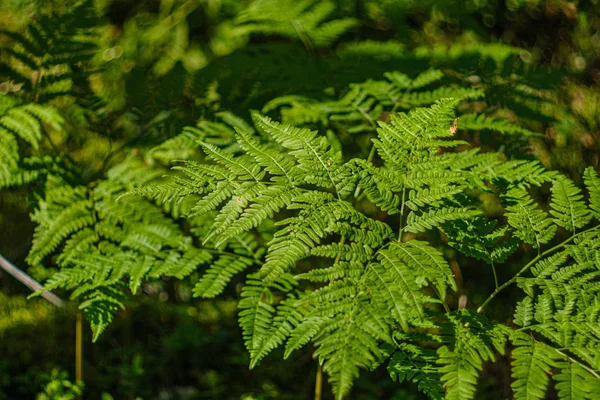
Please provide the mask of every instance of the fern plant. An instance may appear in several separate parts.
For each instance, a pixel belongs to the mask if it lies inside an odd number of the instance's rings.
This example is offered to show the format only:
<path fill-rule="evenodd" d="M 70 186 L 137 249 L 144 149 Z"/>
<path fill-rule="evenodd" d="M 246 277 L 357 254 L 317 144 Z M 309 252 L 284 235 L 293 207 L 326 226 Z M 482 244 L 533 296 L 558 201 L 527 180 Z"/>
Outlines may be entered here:
<path fill-rule="evenodd" d="M 600 398 L 598 263 L 600 203 L 600 179 L 592 168 L 585 169 L 582 188 L 566 176 L 545 170 L 539 162 L 515 159 L 511 150 L 492 152 L 470 146 L 463 132 L 500 133 L 522 141 L 541 136 L 538 132 L 551 118 L 546 109 L 553 75 L 541 74 L 514 59 L 519 49 L 497 44 L 422 48 L 407 53 L 398 42 L 358 41 L 333 48 L 358 23 L 329 1 L 256 1 L 252 3 L 235 18 L 237 32 L 300 41 L 308 51 L 298 57 L 296 46 L 283 43 L 251 44 L 189 75 L 172 54 L 159 58 L 150 50 L 145 69 L 114 62 L 109 68 L 132 77 L 121 100 L 108 99 L 112 89 L 92 89 L 93 55 L 98 49 L 93 36 L 101 26 L 89 1 L 60 17 L 42 17 L 23 33 L 1 32 L 11 40 L 2 69 L 12 91 L 0 104 L 0 188 L 38 181 L 32 220 L 37 224 L 28 261 L 33 267 L 54 266 L 58 269 L 42 290 L 67 289 L 85 313 L 96 341 L 131 295 L 149 290 L 148 284 L 166 278 L 194 280 L 193 295 L 210 299 L 225 292 L 239 296 L 239 323 L 253 369 L 277 347 L 284 347 L 284 358 L 308 345 L 332 384 L 336 399 L 348 398 L 357 375 L 385 364 L 393 381 L 411 382 L 430 399 L 477 399 L 478 379 L 488 363 L 510 358 L 514 398 L 547 398 L 551 381 L 559 398 Z M 86 131 L 99 132 L 107 151 L 99 167 L 78 166 L 53 143 L 53 136 L 84 114 Z M 148 43 L 177 21 L 176 37 L 186 46 L 187 18 L 194 8 L 188 1 L 179 8 L 169 2 L 165 10 L 177 10 L 150 32 Z M 514 285 L 523 291 L 510 322 L 489 311 L 498 298 Z M 471 274 L 488 279 L 495 287 L 483 299 L 472 295 L 462 278 Z M 474 258 L 479 270 L 461 269 L 460 261 Z M 237 116 L 222 108 L 262 110 Z M 104 53 L 112 61 L 118 53 L 116 44 Z M 215 57 L 242 45 L 235 41 Z"/>
<path fill-rule="evenodd" d="M 585 204 L 582 193 L 567 177 L 544 170 L 537 162 L 508 160 L 498 153 L 482 153 L 453 138 L 455 99 L 438 100 L 433 106 L 392 115 L 389 122 L 380 122 L 368 159 L 348 159 L 324 137 L 311 130 L 282 124 L 256 112 L 252 116 L 254 128 L 239 123 L 234 129 L 239 151 L 228 151 L 205 141 L 198 142 L 207 156 L 207 162 L 183 161 L 170 182 L 129 191 L 165 205 L 186 202 L 183 211 L 192 222 L 203 216 L 214 215 L 208 228 L 194 231 L 204 247 L 194 247 L 166 221 L 146 226 L 129 212 L 116 212 L 132 203 L 120 201 L 109 207 L 100 199 L 81 198 L 103 221 L 88 243 L 99 250 L 82 247 L 65 262 L 74 263 L 48 282 L 45 289 L 79 287 L 73 294 L 90 296 L 81 306 L 95 311 L 90 315 L 99 334 L 110 319 L 110 305 L 119 304 L 115 293 L 128 275 L 129 287 L 135 290 L 143 279 L 164 274 L 182 277 L 201 264 L 210 264 L 194 288 L 194 295 L 211 298 L 220 293 L 234 276 L 252 266 L 241 293 L 239 320 L 253 368 L 276 347 L 285 346 L 285 357 L 311 342 L 317 347 L 314 353 L 329 377 L 337 398 L 347 397 L 360 371 L 387 362 L 392 379 L 413 381 L 430 398 L 475 398 L 477 377 L 484 364 L 511 350 L 515 398 L 544 398 L 552 367 L 562 372 L 552 376 L 562 397 L 569 398 L 578 389 L 586 399 L 598 395 L 598 384 L 577 385 L 568 379 L 595 382 L 598 375 L 597 353 L 597 279 L 594 260 L 598 239 L 598 225 L 591 220 L 597 207 L 599 179 L 591 169 L 585 172 L 591 205 Z M 496 288 L 476 311 L 456 305 L 457 279 L 438 241 L 426 240 L 435 231 L 444 233 L 449 244 L 466 255 L 485 260 L 496 280 Z M 524 288 L 528 296 L 517 305 L 514 325 L 491 322 L 482 314 L 488 303 L 513 282 Z M 516 250 L 519 239 L 539 253 L 512 278 L 500 286 L 495 271 Z M 488 219 L 479 200 L 484 193 L 498 197 L 506 210 L 506 219 Z M 67 236 L 41 226 L 31 257 L 36 259 L 36 245 L 47 250 Z M 530 191 L 551 184 L 550 213 L 539 208 Z M 94 217 L 84 213 L 71 230 L 85 232 Z M 573 235 L 551 248 L 543 250 L 558 232 L 571 231 Z M 87 233 L 76 233 L 64 246 L 72 250 Z M 211 252 L 232 248 L 227 259 L 214 259 Z M 240 238 L 256 247 L 243 246 L 245 252 L 235 251 Z M 178 261 L 197 254 L 193 262 L 182 268 Z M 55 240 L 51 247 L 43 241 L 46 236 Z M 535 361 L 537 368 L 523 367 Z M 38 219 L 58 221 L 55 216 Z M 522 277 L 531 270 L 533 278 Z M 103 184 L 93 191 L 105 191 Z M 124 216 L 116 221 L 111 214 Z"/>

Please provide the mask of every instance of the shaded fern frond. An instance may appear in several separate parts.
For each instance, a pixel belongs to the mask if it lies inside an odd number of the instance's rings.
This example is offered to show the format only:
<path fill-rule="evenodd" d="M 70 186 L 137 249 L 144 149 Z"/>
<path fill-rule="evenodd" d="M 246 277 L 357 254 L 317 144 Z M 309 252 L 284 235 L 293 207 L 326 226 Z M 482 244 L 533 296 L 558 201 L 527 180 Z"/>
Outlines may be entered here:
<path fill-rule="evenodd" d="M 8 74 L 8 78 L 23 85 L 26 91 L 24 95 L 34 95 L 31 99 L 41 103 L 66 95 L 77 95 L 82 88 L 74 85 L 82 82 L 81 75 L 85 75 L 83 66 L 91 59 L 97 49 L 97 44 L 94 40 L 100 21 L 93 3 L 89 1 L 83 1 L 61 14 L 42 15 L 35 21 L 28 24 L 26 33 L 22 34 L 16 32 L 0 31 L 0 35 L 6 35 L 11 41 L 6 48 L 2 48 L 3 53 L 7 54 L 5 61 L 0 64 Z"/>
<path fill-rule="evenodd" d="M 534 201 L 524 189 L 514 188 L 507 193 L 506 196 L 512 204 L 506 207 L 509 226 L 513 227 L 515 235 L 525 242 L 537 248 L 544 244 L 549 242 L 554 236 L 556 232 L 556 227 L 546 212 L 538 208 Z"/>
<path fill-rule="evenodd" d="M 588 191 L 589 197 L 589 207 L 595 215 L 596 219 L 600 219 L 600 179 L 593 167 L 587 167 L 584 173 L 584 181 Z"/>
<path fill-rule="evenodd" d="M 454 324 L 453 343 L 449 346 L 443 346 L 437 350 L 438 356 L 437 364 L 443 365 L 440 369 L 441 379 L 446 388 L 446 399 L 471 399 L 475 397 L 477 379 L 484 361 L 494 361 L 496 352 L 503 353 L 507 337 L 507 331 L 500 325 L 492 327 L 484 325 L 483 321 L 467 311 L 463 311 L 458 318 L 450 318 Z"/>
<path fill-rule="evenodd" d="M 541 342 L 537 342 L 526 335 L 515 335 L 514 343 L 515 348 L 512 352 L 513 361 L 512 368 L 512 376 L 514 380 L 512 387 L 516 399 L 545 399 L 549 381 L 548 373 L 552 367 L 557 367 L 557 361 L 560 357 L 558 353 L 553 349 Z"/>
<path fill-rule="evenodd" d="M 34 169 L 35 163 L 21 157 L 18 140 L 22 140 L 35 150 L 39 149 L 45 129 L 60 130 L 64 121 L 58 112 L 52 107 L 31 103 L 23 105 L 12 104 L 0 117 L 0 188 L 17 184 L 20 180 L 24 183 L 33 179 L 32 174 L 47 172 L 47 168 Z M 23 175 L 29 173 L 29 177 Z"/>
<path fill-rule="evenodd" d="M 245 32 L 255 32 L 282 36 L 300 40 L 310 51 L 314 47 L 320 47 L 329 45 L 351 28 L 356 25 L 356 20 L 348 18 L 325 21 L 335 9 L 335 4 L 327 0 L 278 1 L 270 0 L 256 0 L 236 17 L 239 28 Z M 281 13 L 280 9 L 285 9 L 286 13 Z"/>
<path fill-rule="evenodd" d="M 571 180 L 563 176 L 558 176 L 553 182 L 551 189 L 553 195 L 551 205 L 552 209 L 550 212 L 555 218 L 555 223 L 570 231 L 575 232 L 577 228 L 581 228 L 589 222 L 591 216 L 583 200 L 583 196 L 580 189 L 576 187 Z"/>
<path fill-rule="evenodd" d="M 489 117 L 483 114 L 464 114 L 460 116 L 460 128 L 475 131 L 491 131 L 509 135 L 513 135 L 521 137 L 542 137 L 544 135 L 524 128 L 516 124 L 512 124 L 506 120 L 497 118 Z"/>

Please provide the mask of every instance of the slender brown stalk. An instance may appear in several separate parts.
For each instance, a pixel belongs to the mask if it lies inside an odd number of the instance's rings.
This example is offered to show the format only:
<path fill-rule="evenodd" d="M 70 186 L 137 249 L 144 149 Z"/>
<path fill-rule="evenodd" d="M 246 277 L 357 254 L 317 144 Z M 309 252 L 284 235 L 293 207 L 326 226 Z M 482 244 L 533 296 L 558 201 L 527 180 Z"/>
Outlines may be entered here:
<path fill-rule="evenodd" d="M 82 365 L 83 349 L 83 342 L 82 338 L 83 330 L 82 328 L 83 324 L 83 319 L 81 310 L 77 310 L 76 331 L 76 367 L 76 382 L 83 382 L 83 369 Z"/>
<path fill-rule="evenodd" d="M 319 363 L 316 377 L 315 388 L 315 400 L 321 400 L 322 398 L 322 385 L 323 373 L 321 363 L 320 365 Z"/>

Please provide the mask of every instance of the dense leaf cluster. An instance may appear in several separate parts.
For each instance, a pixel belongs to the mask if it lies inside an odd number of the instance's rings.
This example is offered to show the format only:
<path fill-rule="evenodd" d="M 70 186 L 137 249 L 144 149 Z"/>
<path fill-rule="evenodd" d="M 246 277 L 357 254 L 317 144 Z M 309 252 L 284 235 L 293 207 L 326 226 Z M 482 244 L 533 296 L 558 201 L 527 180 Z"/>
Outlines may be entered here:
<path fill-rule="evenodd" d="M 53 266 L 56 270 L 42 290 L 68 289 L 90 322 L 96 341 L 125 303 L 128 294 L 142 293 L 145 283 L 169 278 L 194 280 L 193 296 L 213 299 L 238 282 L 239 321 L 252 368 L 277 347 L 285 347 L 284 357 L 310 344 L 338 399 L 347 398 L 359 373 L 386 363 L 392 380 L 412 382 L 431 399 L 476 399 L 478 378 L 485 365 L 507 355 L 511 361 L 512 388 L 516 399 L 545 398 L 551 380 L 560 398 L 594 399 L 600 397 L 600 178 L 592 166 L 584 170 L 582 185 L 522 155 L 527 141 L 543 136 L 534 128 L 552 119 L 547 110 L 550 81 L 517 60 L 515 48 L 493 44 L 470 48 L 418 49 L 409 54 L 391 42 L 364 41 L 339 47 L 322 62 L 318 57 L 358 25 L 354 18 L 337 18 L 333 1 L 256 1 L 234 17 L 232 32 L 246 39 L 252 35 L 273 35 L 302 43 L 312 66 L 327 73 L 372 56 L 376 60 L 388 51 L 398 60 L 427 66 L 416 71 L 384 70 L 386 62 L 377 63 L 376 73 L 350 83 L 344 76 L 315 91 L 297 73 L 291 81 L 282 72 L 281 45 L 247 46 L 190 75 L 174 67 L 162 82 L 147 82 L 157 92 L 127 108 L 119 108 L 93 86 L 95 45 L 90 35 L 102 26 L 88 1 L 65 15 L 42 19 L 29 27 L 25 35 L 2 31 L 16 47 L 4 47 L 9 60 L 2 64 L 13 91 L 1 97 L 0 114 L 0 189 L 35 184 L 34 237 L 27 261 L 33 267 Z M 86 170 L 76 156 L 58 151 L 55 139 L 65 140 L 74 126 L 106 138 L 110 150 L 99 165 Z M 450 258 L 451 251 L 481 263 L 496 286 L 479 305 L 465 304 L 460 267 Z M 513 283 L 523 290 L 511 321 L 499 322 L 485 316 L 488 304 Z M 503 138 L 517 149 L 491 150 L 470 145 L 471 134 Z M 257 55 L 274 64 L 264 70 L 244 61 Z M 517 271 L 507 281 L 498 280 L 498 267 Z M 244 104 L 267 97 L 269 101 L 250 111 Z M 182 6 L 169 16 L 173 21 L 191 11 Z M 510 257 L 519 249 L 526 254 L 524 261 Z"/>

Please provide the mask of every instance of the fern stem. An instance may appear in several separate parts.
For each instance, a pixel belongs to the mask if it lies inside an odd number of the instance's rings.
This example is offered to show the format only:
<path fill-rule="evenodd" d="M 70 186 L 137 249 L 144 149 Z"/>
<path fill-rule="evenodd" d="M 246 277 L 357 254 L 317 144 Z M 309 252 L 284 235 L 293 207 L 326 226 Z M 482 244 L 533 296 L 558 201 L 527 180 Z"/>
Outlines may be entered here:
<path fill-rule="evenodd" d="M 369 163 L 371 162 L 373 157 L 374 157 L 375 151 L 375 147 L 374 142 L 371 146 L 371 148 L 366 161 Z M 357 185 L 354 195 L 355 199 L 356 197 L 359 202 L 360 198 L 357 198 L 359 196 L 361 188 L 360 189 L 360 185 Z"/>
<path fill-rule="evenodd" d="M 315 395 L 314 399 L 317 400 L 321 400 L 322 398 L 322 381 L 323 375 L 322 366 L 319 362 L 316 376 L 315 387 Z"/>
<path fill-rule="evenodd" d="M 83 382 L 83 369 L 82 365 L 83 355 L 83 339 L 82 341 L 83 332 L 82 328 L 83 322 L 82 311 L 78 309 L 77 311 L 76 328 L 76 364 L 76 382 Z"/>
<path fill-rule="evenodd" d="M 557 349 L 553 348 L 557 353 L 566 358 L 572 362 L 579 365 L 581 367 L 586 370 L 598 379 L 600 379 L 600 375 L 594 370 L 590 368 L 583 363 L 573 358 Z"/>
<path fill-rule="evenodd" d="M 450 313 L 451 311 L 448 305 L 444 299 L 442 299 L 439 293 L 438 294 L 436 289 L 435 291 L 437 295 L 440 299 L 443 307 L 446 313 Z"/>
<path fill-rule="evenodd" d="M 403 186 L 401 203 L 400 214 L 399 228 L 398 237 L 398 241 L 401 242 L 403 231 L 403 224 L 404 210 L 405 202 L 406 188 L 404 187 Z"/>
<path fill-rule="evenodd" d="M 542 258 L 563 247 L 580 235 L 600 228 L 600 224 L 596 226 L 580 232 L 570 237 L 561 243 L 539 254 L 522 268 L 521 270 L 508 281 L 503 284 L 494 291 L 482 304 L 476 311 L 480 314 L 487 304 L 501 291 L 512 284 L 516 282 L 517 278 L 529 269 Z"/>
<path fill-rule="evenodd" d="M 371 116 L 367 113 L 363 111 L 363 109 L 352 104 L 352 108 L 359 112 L 368 123 L 376 130 L 377 128 L 377 126 L 375 122 Z"/>
<path fill-rule="evenodd" d="M 307 34 L 306 36 L 306 31 L 297 19 L 292 19 L 292 25 L 302 43 L 307 51 L 308 54 L 312 57 L 314 57 L 315 53 L 310 39 Z"/>
<path fill-rule="evenodd" d="M 495 284 L 495 288 L 498 289 L 498 280 L 495 266 L 492 260 L 491 264 L 494 280 Z"/>

